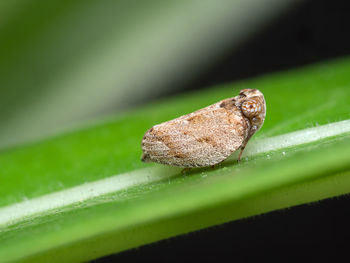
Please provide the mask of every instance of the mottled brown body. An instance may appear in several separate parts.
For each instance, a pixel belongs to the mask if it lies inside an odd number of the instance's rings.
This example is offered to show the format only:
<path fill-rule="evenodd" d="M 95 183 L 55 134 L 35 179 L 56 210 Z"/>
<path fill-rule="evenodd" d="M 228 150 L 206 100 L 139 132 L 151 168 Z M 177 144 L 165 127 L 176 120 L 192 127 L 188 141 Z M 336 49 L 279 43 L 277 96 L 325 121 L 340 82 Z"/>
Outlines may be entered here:
<path fill-rule="evenodd" d="M 243 149 L 250 138 L 261 126 L 265 117 L 265 101 L 261 92 L 257 90 L 245 89 L 238 96 L 220 101 L 207 107 L 164 123 L 154 126 L 145 133 L 142 142 L 142 148 L 143 152 L 142 161 L 147 162 L 155 162 L 182 167 L 204 167 L 214 165 L 223 161 L 239 148 Z"/>

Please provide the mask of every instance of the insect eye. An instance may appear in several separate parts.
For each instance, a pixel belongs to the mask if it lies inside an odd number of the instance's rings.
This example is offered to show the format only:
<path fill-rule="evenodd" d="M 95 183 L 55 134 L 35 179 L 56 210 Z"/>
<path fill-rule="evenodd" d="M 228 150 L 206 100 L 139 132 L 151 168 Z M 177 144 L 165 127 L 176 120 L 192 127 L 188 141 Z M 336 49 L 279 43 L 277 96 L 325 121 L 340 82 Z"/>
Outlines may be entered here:
<path fill-rule="evenodd" d="M 241 107 L 243 114 L 248 118 L 252 118 L 256 116 L 261 112 L 262 108 L 259 102 L 255 100 L 248 100 L 244 102 Z"/>

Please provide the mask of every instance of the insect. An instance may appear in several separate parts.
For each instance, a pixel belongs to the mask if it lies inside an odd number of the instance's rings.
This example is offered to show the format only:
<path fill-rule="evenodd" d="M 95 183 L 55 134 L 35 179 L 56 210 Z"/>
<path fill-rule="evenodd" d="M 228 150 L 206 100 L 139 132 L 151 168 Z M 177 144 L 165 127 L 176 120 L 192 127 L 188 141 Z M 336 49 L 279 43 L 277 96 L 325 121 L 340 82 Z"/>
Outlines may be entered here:
<path fill-rule="evenodd" d="M 142 148 L 143 152 L 142 159 L 143 162 L 153 162 L 186 168 L 213 166 L 225 160 L 234 152 L 240 149 L 240 153 L 238 157 L 239 162 L 243 152 L 249 140 L 263 125 L 266 113 L 266 103 L 263 95 L 258 89 L 242 89 L 237 97 L 225 99 L 209 106 L 191 113 L 163 123 L 154 126 L 145 133 L 142 142 Z"/>

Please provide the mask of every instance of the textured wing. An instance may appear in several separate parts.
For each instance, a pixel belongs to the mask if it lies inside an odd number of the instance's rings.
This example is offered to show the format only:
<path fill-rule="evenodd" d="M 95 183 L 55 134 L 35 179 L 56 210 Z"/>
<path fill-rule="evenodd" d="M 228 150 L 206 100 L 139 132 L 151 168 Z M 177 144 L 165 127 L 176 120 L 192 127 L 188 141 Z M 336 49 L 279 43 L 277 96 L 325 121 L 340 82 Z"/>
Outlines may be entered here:
<path fill-rule="evenodd" d="M 247 132 L 249 129 L 249 121 L 244 117 L 239 109 L 233 105 L 227 106 L 231 99 L 227 99 L 192 113 L 155 126 L 147 131 L 142 141 L 143 161 L 150 162 L 156 162 L 175 166 L 186 167 L 202 167 L 214 165 L 224 160 L 240 147 L 247 136 Z"/>

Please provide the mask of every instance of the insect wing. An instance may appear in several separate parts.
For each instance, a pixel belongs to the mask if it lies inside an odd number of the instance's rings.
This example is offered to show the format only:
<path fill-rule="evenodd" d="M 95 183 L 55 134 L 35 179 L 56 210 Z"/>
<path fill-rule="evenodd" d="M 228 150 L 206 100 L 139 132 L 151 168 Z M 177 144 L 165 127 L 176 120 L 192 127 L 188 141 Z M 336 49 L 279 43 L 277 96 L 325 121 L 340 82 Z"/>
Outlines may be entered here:
<path fill-rule="evenodd" d="M 227 99 L 192 113 L 164 123 L 155 126 L 146 132 L 142 142 L 142 148 L 144 153 L 143 158 L 144 161 L 150 161 L 182 167 L 200 167 L 214 165 L 224 160 L 240 147 L 246 138 L 249 123 L 242 115 L 241 111 L 234 107 L 228 108 L 222 106 Z"/>

